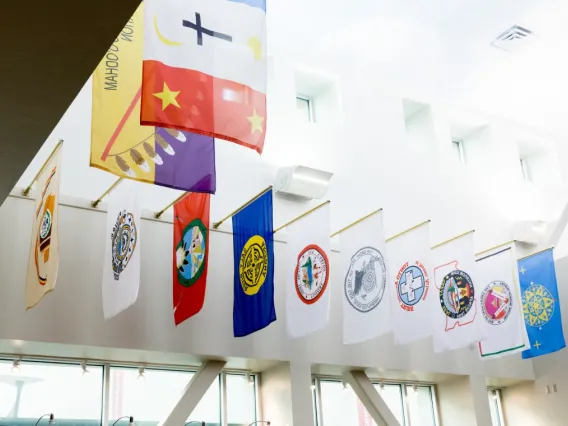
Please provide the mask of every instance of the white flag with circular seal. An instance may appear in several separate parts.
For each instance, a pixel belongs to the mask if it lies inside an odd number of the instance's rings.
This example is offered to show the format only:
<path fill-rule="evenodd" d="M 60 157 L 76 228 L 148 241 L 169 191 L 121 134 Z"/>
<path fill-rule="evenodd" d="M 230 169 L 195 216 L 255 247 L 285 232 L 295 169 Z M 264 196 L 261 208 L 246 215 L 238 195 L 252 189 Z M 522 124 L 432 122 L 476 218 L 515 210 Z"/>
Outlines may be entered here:
<path fill-rule="evenodd" d="M 386 248 L 382 217 L 382 212 L 379 211 L 361 222 L 342 232 L 339 237 L 341 250 L 343 309 L 343 344 L 354 344 L 366 341 L 387 333 L 392 330 L 391 312 L 387 292 L 388 275 L 386 257 Z"/>
<path fill-rule="evenodd" d="M 103 310 L 105 319 L 112 318 L 135 303 L 138 297 L 140 277 L 140 228 L 141 210 L 138 200 L 138 187 L 136 183 L 131 181 L 123 181 L 111 194 L 108 202 L 107 225 L 105 239 L 105 250 L 103 272 Z"/>
<path fill-rule="evenodd" d="M 288 237 L 288 247 L 286 293 L 286 307 L 287 329 L 289 337 L 294 338 L 302 337 L 324 328 L 329 322 L 330 296 L 329 282 L 330 278 L 330 243 L 329 204 L 327 204 L 287 227 Z"/>
<path fill-rule="evenodd" d="M 389 294 L 393 313 L 393 333 L 396 344 L 405 344 L 431 336 L 433 331 L 433 323 L 432 318 L 438 302 L 436 292 L 432 280 L 431 258 L 430 254 L 429 221 L 424 223 L 393 238 L 387 244 L 389 252 L 389 263 L 392 273 L 388 284 L 390 288 Z"/>
<path fill-rule="evenodd" d="M 469 346 L 485 339 L 486 331 L 483 322 L 480 303 L 480 294 L 482 290 L 482 284 L 477 279 L 474 250 L 473 231 L 466 234 L 433 249 L 432 254 L 433 258 L 435 291 L 438 299 L 437 308 L 433 313 L 434 323 L 434 351 L 437 353 Z"/>
<path fill-rule="evenodd" d="M 528 337 L 523 317 L 522 301 L 514 252 L 514 245 L 488 253 L 484 253 L 476 260 L 481 291 L 480 295 L 481 313 L 487 334 L 487 339 L 479 343 L 479 352 L 482 359 L 495 358 L 513 354 L 530 348 Z"/>

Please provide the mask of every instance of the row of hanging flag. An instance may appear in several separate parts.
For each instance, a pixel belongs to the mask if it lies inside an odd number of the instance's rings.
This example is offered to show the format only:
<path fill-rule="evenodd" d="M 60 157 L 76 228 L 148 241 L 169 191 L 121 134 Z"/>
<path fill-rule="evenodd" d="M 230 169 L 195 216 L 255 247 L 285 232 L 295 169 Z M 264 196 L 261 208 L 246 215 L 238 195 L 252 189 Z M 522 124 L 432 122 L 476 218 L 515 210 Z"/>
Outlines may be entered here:
<path fill-rule="evenodd" d="M 262 153 L 266 130 L 266 0 L 197 0 L 189 2 L 182 0 L 146 0 L 137 10 L 113 43 L 93 73 L 91 145 L 90 165 L 122 177 L 192 192 L 216 193 L 214 138 L 230 141 Z"/>
<path fill-rule="evenodd" d="M 174 206 L 173 289 L 174 320 L 177 325 L 200 311 L 205 301 L 209 243 L 209 195 L 216 192 L 214 138 L 225 139 L 262 153 L 266 129 L 266 0 L 145 0 L 125 26 L 94 72 L 90 165 L 123 177 L 191 192 Z M 343 304 L 343 343 L 356 344 L 392 332 L 398 345 L 432 336 L 436 353 L 476 344 L 483 358 L 523 351 L 523 358 L 550 353 L 565 347 L 551 250 L 515 262 L 514 243 L 475 258 L 472 232 L 430 249 L 428 222 L 385 241 L 381 211 L 340 232 L 341 258 L 338 266 Z M 233 334 L 238 338 L 256 332 L 276 320 L 274 301 L 274 248 L 272 214 L 272 191 L 267 191 L 233 216 L 234 284 Z M 288 335 L 295 339 L 323 329 L 329 322 L 330 296 L 330 255 L 329 204 L 324 205 L 287 227 L 288 243 L 283 284 L 286 288 L 286 320 Z M 125 181 L 109 200 L 103 275 L 103 303 L 105 318 L 113 317 L 136 301 L 140 282 L 140 208 L 134 188 Z M 61 149 L 59 145 L 39 175 L 26 289 L 26 308 L 35 306 L 56 284 L 59 263 L 58 206 Z"/>
<path fill-rule="evenodd" d="M 285 268 L 276 281 L 286 288 L 286 327 L 289 338 L 303 337 L 325 328 L 329 322 L 331 285 L 339 285 L 343 301 L 343 343 L 349 344 L 361 343 L 391 332 L 397 344 L 406 344 L 432 336 L 436 353 L 477 344 L 482 359 L 522 352 L 524 359 L 550 353 L 565 348 L 552 248 L 517 261 L 513 241 L 475 256 L 473 231 L 433 247 L 430 243 L 428 221 L 390 238 L 385 238 L 381 210 L 377 211 L 330 236 L 329 203 L 324 203 L 287 224 L 287 252 L 283 264 Z M 234 266 L 233 289 L 234 293 L 233 324 L 235 337 L 247 336 L 268 326 L 277 319 L 274 301 L 275 279 L 273 209 L 272 189 L 268 189 L 232 215 Z M 136 302 L 140 283 L 141 209 L 136 187 L 126 180 L 109 197 L 103 273 L 103 307 L 105 319 L 111 318 Z M 209 261 L 210 194 L 189 193 L 174 205 L 172 265 L 173 283 L 173 316 L 176 325 L 197 314 L 205 302 Z M 58 213 L 60 151 L 59 147 L 39 177 L 27 280 L 26 300 L 28 309 L 37 304 L 43 296 L 55 287 L 59 266 Z M 331 284 L 330 240 L 337 234 L 340 239 L 340 260 L 336 266 L 339 278 Z M 229 283 L 217 282 L 209 285 L 225 285 Z"/>

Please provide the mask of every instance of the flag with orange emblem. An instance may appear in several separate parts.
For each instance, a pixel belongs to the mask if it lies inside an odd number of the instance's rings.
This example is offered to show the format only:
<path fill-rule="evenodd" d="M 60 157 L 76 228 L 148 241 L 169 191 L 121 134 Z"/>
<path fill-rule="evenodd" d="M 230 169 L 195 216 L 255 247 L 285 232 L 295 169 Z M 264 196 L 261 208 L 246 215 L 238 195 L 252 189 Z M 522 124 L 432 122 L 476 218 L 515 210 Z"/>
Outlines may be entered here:
<path fill-rule="evenodd" d="M 61 156 L 61 144 L 45 165 L 37 180 L 35 206 L 34 211 L 30 252 L 28 264 L 26 286 L 26 309 L 30 309 L 39 303 L 45 295 L 54 289 L 58 275 L 59 261 L 58 218 L 59 188 Z"/>

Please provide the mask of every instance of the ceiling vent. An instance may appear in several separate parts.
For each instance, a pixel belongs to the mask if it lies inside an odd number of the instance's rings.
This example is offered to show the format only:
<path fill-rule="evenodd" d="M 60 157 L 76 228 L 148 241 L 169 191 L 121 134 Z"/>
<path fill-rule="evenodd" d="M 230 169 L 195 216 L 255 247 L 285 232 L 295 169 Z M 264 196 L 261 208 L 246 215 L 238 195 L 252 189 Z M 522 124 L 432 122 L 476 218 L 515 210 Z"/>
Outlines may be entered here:
<path fill-rule="evenodd" d="M 514 52 L 525 46 L 532 38 L 533 32 L 523 27 L 516 25 L 514 25 L 502 33 L 491 43 L 493 46 L 508 52 Z"/>

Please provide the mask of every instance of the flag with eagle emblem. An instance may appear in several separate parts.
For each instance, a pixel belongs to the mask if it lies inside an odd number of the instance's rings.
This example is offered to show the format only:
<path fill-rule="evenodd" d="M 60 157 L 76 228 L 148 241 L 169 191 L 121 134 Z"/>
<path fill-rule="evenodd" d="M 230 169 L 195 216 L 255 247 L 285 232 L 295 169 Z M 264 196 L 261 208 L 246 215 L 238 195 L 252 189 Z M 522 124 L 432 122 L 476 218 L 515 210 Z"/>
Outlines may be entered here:
<path fill-rule="evenodd" d="M 143 79 L 141 99 L 141 124 L 183 130 L 231 141 L 262 153 L 266 130 L 266 95 L 267 73 L 266 36 L 266 0 L 145 0 L 145 13 Z"/>

